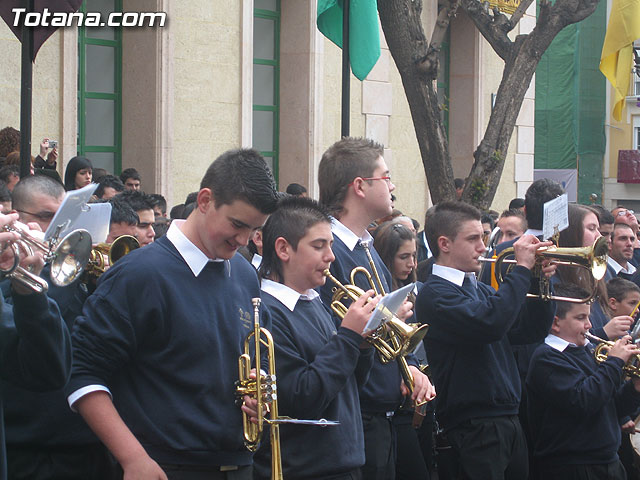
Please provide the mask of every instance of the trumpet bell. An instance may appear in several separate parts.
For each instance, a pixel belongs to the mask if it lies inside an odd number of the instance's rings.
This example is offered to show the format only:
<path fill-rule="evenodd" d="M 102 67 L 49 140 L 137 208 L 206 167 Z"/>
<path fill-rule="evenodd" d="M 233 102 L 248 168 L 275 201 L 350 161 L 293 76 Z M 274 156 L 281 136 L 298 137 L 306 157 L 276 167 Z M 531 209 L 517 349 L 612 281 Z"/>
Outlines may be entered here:
<path fill-rule="evenodd" d="M 428 332 L 429 325 L 407 324 L 395 318 L 393 318 L 386 324 L 400 340 L 400 345 L 402 346 L 400 354 L 405 355 L 414 351 L 422 341 Z"/>
<path fill-rule="evenodd" d="M 50 275 L 52 283 L 61 287 L 71 284 L 83 271 L 88 262 L 91 249 L 91 238 L 89 233 L 85 230 L 74 230 L 63 238 L 57 245 L 54 251 L 51 255 L 51 271 Z"/>

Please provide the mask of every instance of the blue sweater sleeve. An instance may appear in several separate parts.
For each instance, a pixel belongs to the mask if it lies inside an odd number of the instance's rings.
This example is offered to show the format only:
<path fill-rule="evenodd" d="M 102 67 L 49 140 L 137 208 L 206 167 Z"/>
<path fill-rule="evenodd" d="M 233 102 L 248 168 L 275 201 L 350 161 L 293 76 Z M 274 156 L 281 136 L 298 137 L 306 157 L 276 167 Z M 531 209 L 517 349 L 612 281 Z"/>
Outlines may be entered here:
<path fill-rule="evenodd" d="M 458 342 L 471 344 L 490 343 L 500 340 L 515 322 L 525 299 L 531 276 L 530 272 L 526 267 L 518 266 L 506 277 L 504 282 L 496 293 L 480 296 L 464 295 L 462 289 L 446 281 L 428 281 L 418 296 L 417 304 L 420 320 L 428 324 L 430 315 L 445 315 L 447 322 L 439 322 L 439 328 L 430 330 L 429 334 L 435 342 L 442 333 L 444 342 L 454 339 Z M 478 288 L 494 291 L 490 287 L 479 283 Z"/>
<path fill-rule="evenodd" d="M 2 301 L 2 321 L 0 325 L 0 352 L 2 359 L 0 364 L 1 374 L 5 380 L 27 389 L 36 391 L 51 390 L 62 387 L 67 381 L 71 366 L 71 346 L 69 332 L 61 317 L 57 305 L 44 294 L 21 295 L 13 293 L 13 310 Z"/>

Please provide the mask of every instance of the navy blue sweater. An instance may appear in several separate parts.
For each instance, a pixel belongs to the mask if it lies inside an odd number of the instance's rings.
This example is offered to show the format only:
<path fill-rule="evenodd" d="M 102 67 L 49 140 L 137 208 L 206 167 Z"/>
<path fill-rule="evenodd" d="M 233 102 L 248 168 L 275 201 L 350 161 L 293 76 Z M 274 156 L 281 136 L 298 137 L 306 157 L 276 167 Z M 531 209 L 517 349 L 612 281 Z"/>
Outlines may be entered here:
<path fill-rule="evenodd" d="M 449 429 L 468 419 L 517 414 L 521 395 L 521 382 L 511 348 L 512 344 L 531 343 L 545 337 L 553 319 L 553 304 L 536 300 L 527 302 L 527 308 L 521 312 L 525 304 L 525 296 L 530 286 L 531 272 L 524 267 L 516 266 L 507 277 L 497 292 L 491 287 L 478 281 L 477 287 L 465 284 L 461 287 L 436 275 L 429 276 L 416 301 L 416 316 L 421 323 L 430 323 L 430 328 L 425 338 L 425 347 L 429 358 L 433 381 L 438 392 L 436 400 L 436 412 L 443 428 Z"/>
<path fill-rule="evenodd" d="M 71 393 L 87 385 L 104 385 L 110 387 L 115 405 L 125 422 L 153 459 L 160 463 L 204 465 L 249 465 L 253 456 L 243 445 L 241 411 L 234 403 L 235 382 L 238 378 L 238 360 L 246 336 L 253 327 L 253 309 L 250 299 L 261 295 L 256 271 L 238 254 L 229 262 L 209 263 L 196 278 L 175 247 L 165 236 L 152 244 L 134 251 L 119 261 L 102 276 L 94 294 L 89 297 L 73 331 L 74 360 L 72 375 L 67 391 Z"/>
<path fill-rule="evenodd" d="M 373 348 L 359 349 L 363 337 L 350 330 L 341 327 L 336 330 L 334 322 L 319 299 L 309 301 L 299 300 L 293 312 L 270 294 L 263 292 L 263 300 L 271 316 L 273 337 L 275 343 L 279 414 L 296 418 L 337 420 L 341 425 L 326 427 L 284 424 L 280 428 L 283 474 L 285 478 L 316 477 L 344 473 L 359 467 L 365 463 L 363 434 L 358 395 L 358 384 L 365 380 L 373 363 Z M 258 477 L 270 479 L 270 445 L 265 441 L 255 458 L 255 472 Z"/>
<path fill-rule="evenodd" d="M 360 390 L 361 411 L 368 413 L 382 413 L 396 410 L 401 404 L 403 399 L 400 388 L 402 380 L 398 364 L 396 361 L 385 364 L 381 364 L 377 354 L 369 378 Z M 330 270 L 333 275 L 344 284 L 350 283 L 349 276 L 352 269 L 358 266 L 365 266 L 369 271 L 369 263 L 364 248 L 358 244 L 351 252 L 347 247 L 335 234 L 332 248 L 335 258 L 331 265 Z M 390 292 L 391 275 L 372 245 L 370 249 L 375 264 L 386 292 Z M 327 279 L 326 283 L 320 290 L 321 299 L 325 306 L 330 307 L 333 290 L 335 286 L 331 280 Z M 363 274 L 358 274 L 356 278 L 357 285 L 366 291 L 371 288 Z M 341 322 L 333 313 L 337 325 Z"/>
<path fill-rule="evenodd" d="M 96 445 L 99 441 L 81 417 L 70 410 L 67 402 L 64 388 L 49 392 L 31 392 L 5 381 L 2 386 L 4 398 L 4 415 L 7 446 L 34 448 L 87 446 L 92 443 Z M 77 316 L 81 313 L 83 304 L 88 295 L 86 287 L 78 279 L 70 285 L 63 287 L 56 286 L 50 281 L 48 265 L 41 276 L 50 283 L 47 295 L 55 301 L 67 326 L 71 330 Z"/>
<path fill-rule="evenodd" d="M 20 295 L 13 294 L 13 309 L 0 299 L 1 320 L 0 325 L 0 354 L 2 358 L 0 365 L 0 375 L 3 380 L 33 391 L 44 391 L 63 387 L 67 380 L 71 366 L 71 346 L 69 332 L 61 318 L 59 310 L 55 303 L 42 294 Z M 6 470 L 4 425 L 0 422 L 0 479 L 6 479 Z"/>
<path fill-rule="evenodd" d="M 527 407 L 530 420 L 534 458 L 539 462 L 546 465 L 575 464 L 606 464 L 616 460 L 621 438 L 618 417 L 630 414 L 640 403 L 640 397 L 630 381 L 621 386 L 623 361 L 612 356 L 598 366 L 593 356 L 585 347 L 568 347 L 562 352 L 542 343 L 534 354 L 527 379 L 528 402 Z"/>

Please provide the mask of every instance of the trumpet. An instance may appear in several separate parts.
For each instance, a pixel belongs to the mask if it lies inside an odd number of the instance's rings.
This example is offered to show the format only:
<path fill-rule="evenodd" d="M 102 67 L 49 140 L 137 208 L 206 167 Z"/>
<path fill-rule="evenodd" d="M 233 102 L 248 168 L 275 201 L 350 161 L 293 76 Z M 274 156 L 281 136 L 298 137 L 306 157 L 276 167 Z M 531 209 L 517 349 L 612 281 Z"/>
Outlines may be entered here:
<path fill-rule="evenodd" d="M 539 280 L 539 294 L 527 293 L 528 298 L 538 298 L 546 301 L 553 300 L 574 303 L 586 303 L 591 302 L 597 292 L 597 282 L 605 276 L 607 267 L 608 243 L 605 237 L 599 237 L 591 247 L 561 248 L 554 245 L 547 247 L 540 247 L 536 253 L 536 264 L 533 271 L 533 276 Z M 541 264 L 546 259 L 553 260 L 554 264 L 584 269 L 588 272 L 591 283 L 590 294 L 584 298 L 563 297 L 552 295 L 549 281 L 542 272 Z M 516 264 L 516 259 L 507 259 L 507 257 L 514 254 L 514 250 L 512 246 L 502 251 L 496 259 L 479 257 L 480 262 L 495 262 L 495 275 L 498 285 L 502 284 L 504 280 L 502 269 L 503 263 Z"/>
<path fill-rule="evenodd" d="M 259 319 L 260 297 L 252 298 L 254 313 L 254 330 L 249 333 L 244 342 L 244 352 L 239 358 L 239 379 L 236 383 L 236 395 L 240 401 L 246 394 L 257 399 L 258 420 L 256 424 L 252 423 L 248 414 L 242 411 L 244 443 L 247 449 L 255 452 L 259 446 L 264 428 L 265 418 L 265 411 L 269 405 L 271 419 L 278 419 L 278 411 L 274 343 L 272 335 L 267 329 L 260 327 Z M 279 426 L 278 422 L 270 425 L 270 431 L 272 479 L 282 480 L 282 471 Z M 265 376 L 260 373 L 261 344 L 267 348 L 268 371 Z M 256 379 L 250 379 L 250 373 L 252 366 L 250 351 L 252 338 L 255 352 L 256 366 Z"/>
<path fill-rule="evenodd" d="M 595 360 L 599 363 L 606 361 L 610 350 L 613 346 L 615 342 L 607 341 L 588 332 L 584 332 L 584 336 L 589 340 L 598 343 L 595 349 L 594 354 Z M 625 374 L 631 377 L 635 377 L 640 378 L 640 354 L 634 354 L 623 367 Z"/>
<path fill-rule="evenodd" d="M 427 332 L 429 325 L 406 324 L 384 306 L 382 312 L 384 316 L 384 322 L 366 339 L 375 348 L 383 365 L 397 359 L 399 364 L 402 377 L 408 389 L 413 393 L 415 385 L 414 379 L 404 356 L 413 351 L 423 339 Z M 331 308 L 341 320 L 346 314 L 348 309 L 344 303 L 345 298 L 355 301 L 366 292 L 356 286 L 354 280 L 357 273 L 365 274 L 373 290 L 378 293 L 372 277 L 364 267 L 357 267 L 352 270 L 350 277 L 351 284 L 345 286 L 326 269 L 322 273 L 333 282 L 336 286 L 332 299 Z M 383 286 L 378 275 L 378 285 Z M 420 406 L 427 402 L 420 402 L 415 406 Z"/>
<path fill-rule="evenodd" d="M 97 277 L 101 276 L 104 272 L 118 260 L 132 251 L 140 247 L 138 240 L 134 236 L 128 235 L 123 235 L 116 238 L 111 244 L 105 243 L 101 243 L 94 246 L 90 252 L 88 264 L 86 270 L 86 274 L 90 276 Z"/>
<path fill-rule="evenodd" d="M 13 263 L 8 269 L 0 269 L 0 274 L 19 282 L 37 293 L 45 293 L 48 289 L 47 281 L 19 265 L 21 252 L 30 257 L 36 251 L 42 252 L 44 256 L 44 262 L 50 264 L 50 279 L 57 286 L 65 286 L 71 284 L 83 271 L 88 261 L 91 244 L 91 238 L 88 232 L 80 229 L 72 231 L 59 241 L 56 234 L 48 243 L 37 237 L 43 233 L 32 231 L 19 221 L 13 224 L 4 226 L 1 231 L 18 233 L 20 239 L 9 243 L 13 253 Z"/>

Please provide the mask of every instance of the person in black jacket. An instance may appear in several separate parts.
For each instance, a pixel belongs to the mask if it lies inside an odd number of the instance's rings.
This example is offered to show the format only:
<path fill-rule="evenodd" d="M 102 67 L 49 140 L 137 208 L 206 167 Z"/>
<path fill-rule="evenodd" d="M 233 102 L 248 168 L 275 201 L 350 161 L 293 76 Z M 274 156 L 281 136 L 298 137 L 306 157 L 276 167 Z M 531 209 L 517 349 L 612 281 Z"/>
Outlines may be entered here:
<path fill-rule="evenodd" d="M 640 354 L 640 349 L 630 342 L 630 335 L 619 339 L 610 349 L 606 360 L 598 365 L 587 344 L 585 336 L 591 326 L 589 319 L 590 304 L 558 303 L 550 334 L 534 353 L 527 378 L 528 406 L 537 474 L 538 479 L 553 480 L 605 478 L 615 480 L 626 480 L 626 474 L 617 454 L 621 438 L 618 418 L 633 413 L 640 404 L 640 377 L 623 383 L 624 375 L 622 368 L 633 355 Z M 567 296 L 585 295 L 585 290 L 570 284 L 556 286 L 557 294 Z"/>
<path fill-rule="evenodd" d="M 511 346 L 516 343 L 530 343 L 545 336 L 553 318 L 553 304 L 537 300 L 525 301 L 532 282 L 531 270 L 536 262 L 536 249 L 552 243 L 540 241 L 532 235 L 524 235 L 514 245 L 517 264 L 496 293 L 493 288 L 478 281 L 475 276 L 481 267 L 478 258 L 485 248 L 482 241 L 483 231 L 480 212 L 474 207 L 460 202 L 443 202 L 438 205 L 436 213 L 427 227 L 427 238 L 436 258 L 431 274 L 420 291 L 416 303 L 416 315 L 419 322 L 431 324 L 425 343 L 434 382 L 438 392 L 436 400 L 436 416 L 458 457 L 464 479 L 494 479 L 519 480 L 527 478 L 528 466 L 526 441 L 518 417 L 521 389 L 520 379 Z M 545 263 L 542 270 L 550 276 L 556 269 Z"/>

